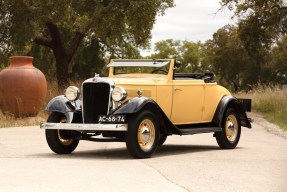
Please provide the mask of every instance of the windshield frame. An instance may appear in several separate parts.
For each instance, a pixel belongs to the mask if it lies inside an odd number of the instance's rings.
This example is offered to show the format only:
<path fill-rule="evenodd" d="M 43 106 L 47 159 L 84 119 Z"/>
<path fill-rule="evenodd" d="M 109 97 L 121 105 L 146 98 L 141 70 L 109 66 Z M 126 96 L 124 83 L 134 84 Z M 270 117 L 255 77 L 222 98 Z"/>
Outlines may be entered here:
<path fill-rule="evenodd" d="M 153 59 L 115 59 L 111 61 L 107 66 L 112 72 L 113 75 L 130 74 L 138 73 L 141 74 L 150 74 L 154 71 L 163 71 L 167 71 L 167 74 L 160 73 L 160 74 L 165 75 L 169 74 L 168 73 L 171 62 L 171 59 L 157 59 L 159 60 Z M 116 68 L 122 69 L 119 71 L 123 71 L 126 67 L 127 72 L 122 72 L 116 73 L 117 69 Z M 148 70 L 149 72 L 142 70 L 143 72 L 140 70 L 146 67 L 148 69 L 156 68 L 153 70 Z M 132 69 L 130 73 L 128 70 L 128 68 Z M 160 69 L 166 67 L 167 65 L 167 69 Z M 137 70 L 136 68 L 138 68 L 138 72 Z M 158 73 L 154 73 L 157 74 L 159 74 Z"/>

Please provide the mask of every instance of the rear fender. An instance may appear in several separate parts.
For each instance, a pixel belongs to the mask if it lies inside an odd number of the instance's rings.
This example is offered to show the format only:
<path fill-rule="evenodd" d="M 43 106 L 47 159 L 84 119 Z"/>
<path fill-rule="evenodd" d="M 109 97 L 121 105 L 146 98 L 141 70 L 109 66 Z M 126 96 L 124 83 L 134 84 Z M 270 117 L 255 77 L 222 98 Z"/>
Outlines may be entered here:
<path fill-rule="evenodd" d="M 136 115 L 145 110 L 149 110 L 155 114 L 160 126 L 160 132 L 169 135 L 173 134 L 182 135 L 182 132 L 176 127 L 173 124 L 165 114 L 157 103 L 153 100 L 147 97 L 136 97 L 132 99 L 131 99 L 123 104 L 118 108 L 114 111 L 111 113 L 114 115 L 126 115 L 128 119 L 134 117 L 132 116 Z"/>
<path fill-rule="evenodd" d="M 217 125 L 221 127 L 223 127 L 223 119 L 228 108 L 233 108 L 238 112 L 240 119 L 241 125 L 248 128 L 252 128 L 251 124 L 245 112 L 244 107 L 240 101 L 234 97 L 232 96 L 226 96 L 222 98 L 217 107 L 215 114 L 213 118 L 212 123 Z"/>

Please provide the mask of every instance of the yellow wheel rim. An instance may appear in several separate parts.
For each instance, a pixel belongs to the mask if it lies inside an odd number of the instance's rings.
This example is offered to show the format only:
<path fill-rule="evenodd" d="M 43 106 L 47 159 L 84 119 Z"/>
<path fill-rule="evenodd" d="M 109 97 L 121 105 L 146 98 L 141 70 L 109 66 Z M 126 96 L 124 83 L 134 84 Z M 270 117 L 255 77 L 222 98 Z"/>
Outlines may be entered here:
<path fill-rule="evenodd" d="M 142 150 L 147 152 L 147 151 L 151 150 L 155 140 L 155 127 L 152 121 L 148 119 L 144 119 L 140 124 L 138 130 L 138 143 L 140 147 Z"/>
<path fill-rule="evenodd" d="M 237 138 L 238 132 L 238 124 L 237 119 L 235 115 L 232 114 L 228 116 L 226 120 L 225 126 L 225 130 L 226 136 L 229 142 L 231 143 L 235 143 Z"/>
<path fill-rule="evenodd" d="M 61 134 L 61 130 L 57 130 L 58 136 L 58 137 L 60 141 L 63 145 L 67 145 L 67 146 L 71 144 L 73 141 L 73 139 L 64 139 Z M 64 118 L 59 122 L 62 123 L 66 123 L 66 119 Z"/>

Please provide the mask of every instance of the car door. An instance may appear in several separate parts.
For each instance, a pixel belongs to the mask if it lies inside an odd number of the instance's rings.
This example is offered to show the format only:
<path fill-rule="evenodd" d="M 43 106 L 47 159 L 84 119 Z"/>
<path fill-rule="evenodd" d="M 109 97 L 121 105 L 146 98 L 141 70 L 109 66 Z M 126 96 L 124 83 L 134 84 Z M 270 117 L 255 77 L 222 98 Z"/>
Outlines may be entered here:
<path fill-rule="evenodd" d="M 175 124 L 183 124 L 200 123 L 202 119 L 202 116 L 204 108 L 204 82 L 201 80 L 183 80 L 179 79 L 181 80 L 173 80 L 173 91 L 172 108 L 171 121 Z"/>

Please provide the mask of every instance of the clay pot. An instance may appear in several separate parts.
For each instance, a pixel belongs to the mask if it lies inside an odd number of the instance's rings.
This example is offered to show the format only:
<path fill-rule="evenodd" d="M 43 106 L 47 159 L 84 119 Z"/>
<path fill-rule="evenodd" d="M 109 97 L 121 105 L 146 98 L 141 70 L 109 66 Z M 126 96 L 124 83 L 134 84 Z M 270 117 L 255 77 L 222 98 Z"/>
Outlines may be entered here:
<path fill-rule="evenodd" d="M 40 110 L 46 96 L 47 86 L 46 80 L 44 75 L 41 71 L 34 67 L 32 63 L 34 57 L 18 56 L 10 57 L 10 66 L 9 66 L 0 72 L 0 110 L 5 114 L 10 114 L 19 117 L 36 116 Z"/>

